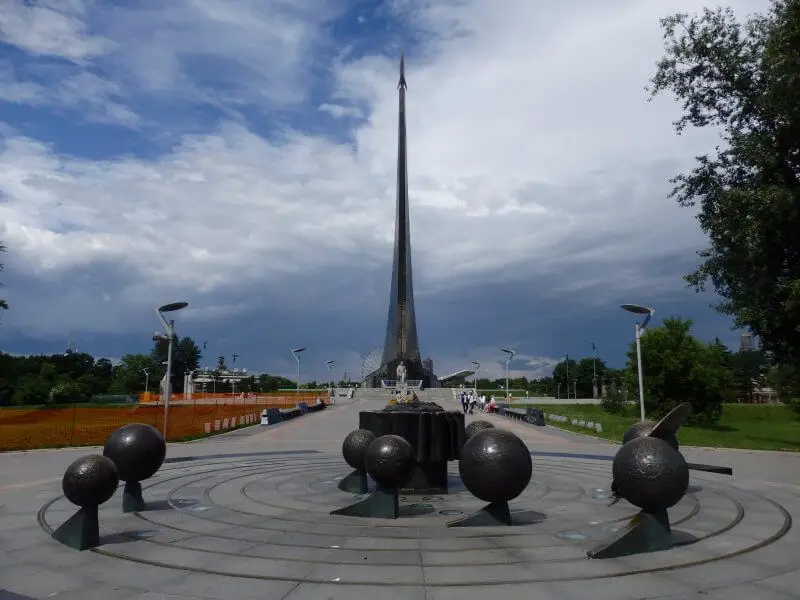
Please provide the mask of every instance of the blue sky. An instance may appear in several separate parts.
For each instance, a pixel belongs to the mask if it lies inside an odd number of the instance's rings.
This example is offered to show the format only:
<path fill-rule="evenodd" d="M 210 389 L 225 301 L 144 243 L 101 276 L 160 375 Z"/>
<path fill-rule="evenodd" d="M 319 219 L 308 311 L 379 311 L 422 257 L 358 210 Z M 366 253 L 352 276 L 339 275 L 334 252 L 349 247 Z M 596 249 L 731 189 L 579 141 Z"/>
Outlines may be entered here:
<path fill-rule="evenodd" d="M 79 349 L 110 358 L 150 349 L 154 306 L 181 298 L 191 305 L 176 317 L 179 333 L 208 342 L 207 365 L 218 355 L 239 354 L 237 366 L 293 376 L 290 347 L 305 346 L 304 377 L 326 377 L 325 360 L 337 360 L 337 372 L 358 376 L 363 357 L 383 341 L 391 270 L 396 153 L 397 61 L 401 45 L 407 57 L 412 245 L 420 344 L 441 375 L 480 361 L 483 375 L 502 375 L 501 346 L 517 350 L 512 372 L 532 376 L 545 374 L 562 355 L 590 355 L 592 340 L 610 365 L 621 366 L 632 335 L 632 318 L 617 308 L 622 301 L 653 305 L 657 316 L 693 317 L 696 336 L 739 344 L 728 320 L 709 308 L 715 297 L 687 290 L 680 276 L 697 264 L 696 251 L 706 244 L 692 212 L 668 199 L 669 179 L 718 142 L 715 132 L 672 133 L 679 107 L 667 97 L 648 103 L 644 88 L 662 51 L 658 18 L 676 11 L 699 12 L 700 0 L 632 1 L 439 0 L 340 1 L 284 0 L 181 0 L 132 2 L 89 0 L 7 0 L 0 16 L 0 238 L 8 247 L 2 281 L 11 309 L 1 317 L 0 349 L 20 353 L 61 351 L 71 330 Z M 738 0 L 730 4 L 741 15 L 765 8 L 765 1 Z"/>

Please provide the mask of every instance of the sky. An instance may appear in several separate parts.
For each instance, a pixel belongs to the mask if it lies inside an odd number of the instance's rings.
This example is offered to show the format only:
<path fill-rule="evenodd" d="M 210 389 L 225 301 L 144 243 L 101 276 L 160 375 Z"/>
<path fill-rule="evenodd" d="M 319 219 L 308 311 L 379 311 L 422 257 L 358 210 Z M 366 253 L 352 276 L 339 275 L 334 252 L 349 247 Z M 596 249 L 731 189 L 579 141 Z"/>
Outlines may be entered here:
<path fill-rule="evenodd" d="M 175 315 L 177 333 L 207 344 L 203 366 L 236 353 L 239 368 L 294 377 L 296 365 L 288 349 L 303 345 L 302 378 L 327 379 L 326 361 L 335 359 L 334 376 L 356 378 L 372 365 L 385 333 L 394 231 L 398 58 L 402 47 L 406 61 L 412 259 L 420 346 L 440 376 L 480 363 L 480 376 L 499 377 L 505 372 L 501 347 L 515 349 L 511 375 L 543 376 L 566 355 L 578 358 L 596 353 L 611 366 L 623 367 L 635 317 L 618 309 L 622 302 L 655 307 L 654 325 L 670 315 L 694 319 L 694 334 L 705 341 L 718 337 L 738 350 L 739 333 L 710 307 L 718 298 L 688 289 L 681 276 L 693 269 L 706 242 L 693 213 L 668 197 L 671 179 L 718 143 L 717 131 L 673 132 L 681 107 L 669 96 L 649 102 L 646 86 L 664 49 L 658 19 L 674 12 L 701 12 L 703 1 L 469 0 L 140 0 L 3 0 L 0 15 L 0 239 L 6 246 L 0 292 L 12 308 L 0 316 L 0 350 L 21 354 L 62 352 L 70 333 L 77 349 L 113 359 L 150 349 L 153 330 L 160 326 L 153 307 L 182 299 L 190 306 Z M 727 1 L 741 17 L 765 8 L 768 0 Z"/>

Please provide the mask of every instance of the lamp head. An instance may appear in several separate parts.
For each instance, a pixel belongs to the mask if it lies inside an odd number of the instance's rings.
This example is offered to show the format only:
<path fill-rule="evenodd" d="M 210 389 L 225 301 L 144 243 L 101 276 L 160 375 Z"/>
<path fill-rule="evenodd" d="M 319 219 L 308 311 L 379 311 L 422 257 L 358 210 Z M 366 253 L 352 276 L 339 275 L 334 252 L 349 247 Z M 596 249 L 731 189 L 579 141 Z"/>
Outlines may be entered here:
<path fill-rule="evenodd" d="M 514 355 L 516 353 L 512 350 L 501 348 L 500 350 L 506 354 L 507 355 L 506 360 L 508 361 L 512 360 Z"/>
<path fill-rule="evenodd" d="M 180 310 L 188 306 L 188 302 L 182 301 L 180 302 L 176 302 L 167 304 L 160 307 L 157 310 L 162 313 L 168 312 L 172 312 Z"/>
<path fill-rule="evenodd" d="M 297 348 L 290 350 L 291 353 L 296 354 L 306 350 L 306 348 L 304 347 L 299 347 L 301 348 Z"/>
<path fill-rule="evenodd" d="M 626 311 L 635 314 L 647 315 L 651 315 L 655 312 L 654 309 L 634 304 L 623 304 L 619 307 Z"/>

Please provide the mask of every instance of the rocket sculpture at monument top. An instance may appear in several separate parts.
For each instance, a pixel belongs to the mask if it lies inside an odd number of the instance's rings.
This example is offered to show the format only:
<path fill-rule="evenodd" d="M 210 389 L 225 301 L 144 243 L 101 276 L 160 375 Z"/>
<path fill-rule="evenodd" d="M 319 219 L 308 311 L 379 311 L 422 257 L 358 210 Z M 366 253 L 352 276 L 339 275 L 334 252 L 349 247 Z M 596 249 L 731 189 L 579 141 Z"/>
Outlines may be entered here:
<path fill-rule="evenodd" d="M 406 366 L 408 380 L 427 380 L 427 374 L 422 364 L 418 341 L 413 292 L 409 215 L 407 157 L 406 134 L 406 88 L 404 57 L 401 52 L 400 63 L 400 74 L 397 88 L 399 95 L 397 177 L 396 218 L 393 263 L 389 309 L 383 355 L 380 370 L 385 377 L 394 378 L 397 367 L 401 362 Z"/>

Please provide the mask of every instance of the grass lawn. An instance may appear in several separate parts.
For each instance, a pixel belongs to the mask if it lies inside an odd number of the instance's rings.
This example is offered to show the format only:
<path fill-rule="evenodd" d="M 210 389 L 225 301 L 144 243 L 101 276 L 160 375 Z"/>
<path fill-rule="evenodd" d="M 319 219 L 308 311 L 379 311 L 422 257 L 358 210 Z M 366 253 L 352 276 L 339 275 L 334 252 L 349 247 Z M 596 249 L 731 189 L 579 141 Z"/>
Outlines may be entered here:
<path fill-rule="evenodd" d="M 731 404 L 725 406 L 720 420 L 716 424 L 707 427 L 683 426 L 679 431 L 678 437 L 681 444 L 687 446 L 695 446 L 763 450 L 800 451 L 800 419 L 789 407 L 778 405 L 745 405 Z M 619 416 L 606 413 L 600 405 L 546 405 L 538 406 L 534 403 L 515 405 L 516 406 L 531 406 L 543 409 L 545 413 L 561 415 L 571 418 L 578 418 L 601 423 L 604 431 L 598 436 L 619 442 L 629 426 L 639 419 L 634 416 Z M 551 423 L 553 425 L 581 433 L 588 433 L 587 429 L 572 426 L 568 423 Z"/>

